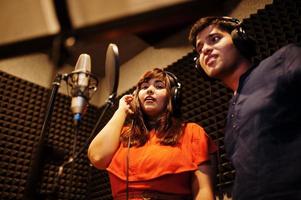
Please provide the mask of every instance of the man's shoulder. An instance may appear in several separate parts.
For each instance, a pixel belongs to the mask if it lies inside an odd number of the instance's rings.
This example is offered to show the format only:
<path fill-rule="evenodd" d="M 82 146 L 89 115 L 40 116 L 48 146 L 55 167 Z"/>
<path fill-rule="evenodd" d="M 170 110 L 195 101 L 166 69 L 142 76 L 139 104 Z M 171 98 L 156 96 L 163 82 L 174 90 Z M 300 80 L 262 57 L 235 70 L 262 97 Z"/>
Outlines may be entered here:
<path fill-rule="evenodd" d="M 289 50 L 294 49 L 300 49 L 301 47 L 301 46 L 295 43 L 290 43 L 280 48 L 279 51 L 287 51 L 289 48 Z"/>
<path fill-rule="evenodd" d="M 259 65 L 262 64 L 266 63 L 270 63 L 270 61 L 273 61 L 278 59 L 279 57 L 281 60 L 285 59 L 289 59 L 291 56 L 296 57 L 293 55 L 297 55 L 300 56 L 301 54 L 301 47 L 298 45 L 294 43 L 291 43 L 283 46 L 272 54 L 272 55 L 262 60 Z"/>
<path fill-rule="evenodd" d="M 277 51 L 279 51 L 278 55 L 275 53 L 278 58 L 279 56 L 280 60 L 282 60 L 284 62 L 288 61 L 288 63 L 291 63 L 296 61 L 300 62 L 301 60 L 301 46 L 293 43 L 291 43 L 289 44 L 284 46 Z"/>
<path fill-rule="evenodd" d="M 273 54 L 281 54 L 288 53 L 292 53 L 296 52 L 301 51 L 301 49 L 300 45 L 298 45 L 294 43 L 289 43 L 291 44 L 288 44 L 282 47 Z"/>

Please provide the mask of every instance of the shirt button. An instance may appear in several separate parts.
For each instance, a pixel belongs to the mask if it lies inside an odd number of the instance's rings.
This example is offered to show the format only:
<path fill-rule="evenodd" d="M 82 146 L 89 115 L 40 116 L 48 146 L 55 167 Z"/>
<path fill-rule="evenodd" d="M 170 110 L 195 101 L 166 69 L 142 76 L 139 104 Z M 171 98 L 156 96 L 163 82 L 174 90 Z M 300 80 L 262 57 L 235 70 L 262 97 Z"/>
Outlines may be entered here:
<path fill-rule="evenodd" d="M 236 103 L 237 102 L 233 102 L 232 105 L 235 105 Z"/>
<path fill-rule="evenodd" d="M 231 114 L 231 118 L 235 117 L 234 116 L 234 114 Z"/>

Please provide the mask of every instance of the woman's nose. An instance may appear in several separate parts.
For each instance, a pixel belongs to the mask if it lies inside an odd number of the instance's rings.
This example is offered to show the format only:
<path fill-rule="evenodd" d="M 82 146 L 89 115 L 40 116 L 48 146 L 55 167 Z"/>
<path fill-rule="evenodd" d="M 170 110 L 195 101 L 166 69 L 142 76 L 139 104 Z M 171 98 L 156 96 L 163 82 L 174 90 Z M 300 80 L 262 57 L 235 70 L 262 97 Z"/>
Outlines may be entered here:
<path fill-rule="evenodd" d="M 147 94 L 153 94 L 154 92 L 154 87 L 153 86 L 149 86 L 147 89 Z"/>

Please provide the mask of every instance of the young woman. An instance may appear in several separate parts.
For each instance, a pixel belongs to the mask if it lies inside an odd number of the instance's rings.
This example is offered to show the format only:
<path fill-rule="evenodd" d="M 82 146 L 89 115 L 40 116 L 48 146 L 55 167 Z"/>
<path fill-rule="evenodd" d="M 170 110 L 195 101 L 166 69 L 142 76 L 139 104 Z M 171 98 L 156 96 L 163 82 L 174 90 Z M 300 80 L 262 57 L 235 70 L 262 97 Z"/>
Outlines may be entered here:
<path fill-rule="evenodd" d="M 133 95 L 125 95 L 120 99 L 119 106 L 112 118 L 94 139 L 91 143 L 88 150 L 88 156 L 92 164 L 99 169 L 106 169 L 109 174 L 111 184 L 112 194 L 114 199 L 163 199 L 161 200 L 193 199 L 212 200 L 214 197 L 212 185 L 211 168 L 209 160 L 209 155 L 217 149 L 200 126 L 194 123 L 182 123 L 178 116 L 179 102 L 175 101 L 176 96 L 175 91 L 180 88 L 179 83 L 174 75 L 157 68 L 145 73 L 139 81 Z M 131 122 L 127 125 L 124 125 L 127 118 Z"/>

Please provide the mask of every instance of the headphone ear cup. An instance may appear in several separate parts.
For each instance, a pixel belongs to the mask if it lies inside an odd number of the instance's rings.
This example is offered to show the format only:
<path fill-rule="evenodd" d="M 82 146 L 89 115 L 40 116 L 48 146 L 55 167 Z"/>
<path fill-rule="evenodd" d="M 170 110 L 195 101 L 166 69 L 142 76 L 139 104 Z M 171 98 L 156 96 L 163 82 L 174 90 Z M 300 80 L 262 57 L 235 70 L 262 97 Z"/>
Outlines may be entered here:
<path fill-rule="evenodd" d="M 238 26 L 238 27 L 233 30 L 232 29 L 231 35 L 233 42 L 236 47 L 241 53 L 244 56 L 249 59 L 250 58 L 255 55 L 256 55 L 255 40 L 247 35 L 242 26 Z"/>
<path fill-rule="evenodd" d="M 173 111 L 174 115 L 178 116 L 180 113 L 181 99 L 180 90 L 179 88 L 175 86 L 174 88 L 173 86 L 172 93 L 172 101 Z"/>
<path fill-rule="evenodd" d="M 176 92 L 177 92 L 175 87 L 172 87 L 171 92 L 172 106 L 174 107 L 176 104 Z"/>
<path fill-rule="evenodd" d="M 177 104 L 177 95 L 178 91 L 176 86 L 174 86 L 176 85 L 172 86 L 171 91 L 171 95 L 172 105 L 174 108 Z"/>
<path fill-rule="evenodd" d="M 194 59 L 195 63 L 195 68 L 200 76 L 203 77 L 204 80 L 208 81 L 212 81 L 212 78 L 209 77 L 203 69 L 201 65 L 200 66 L 199 58 L 195 57 Z"/>

